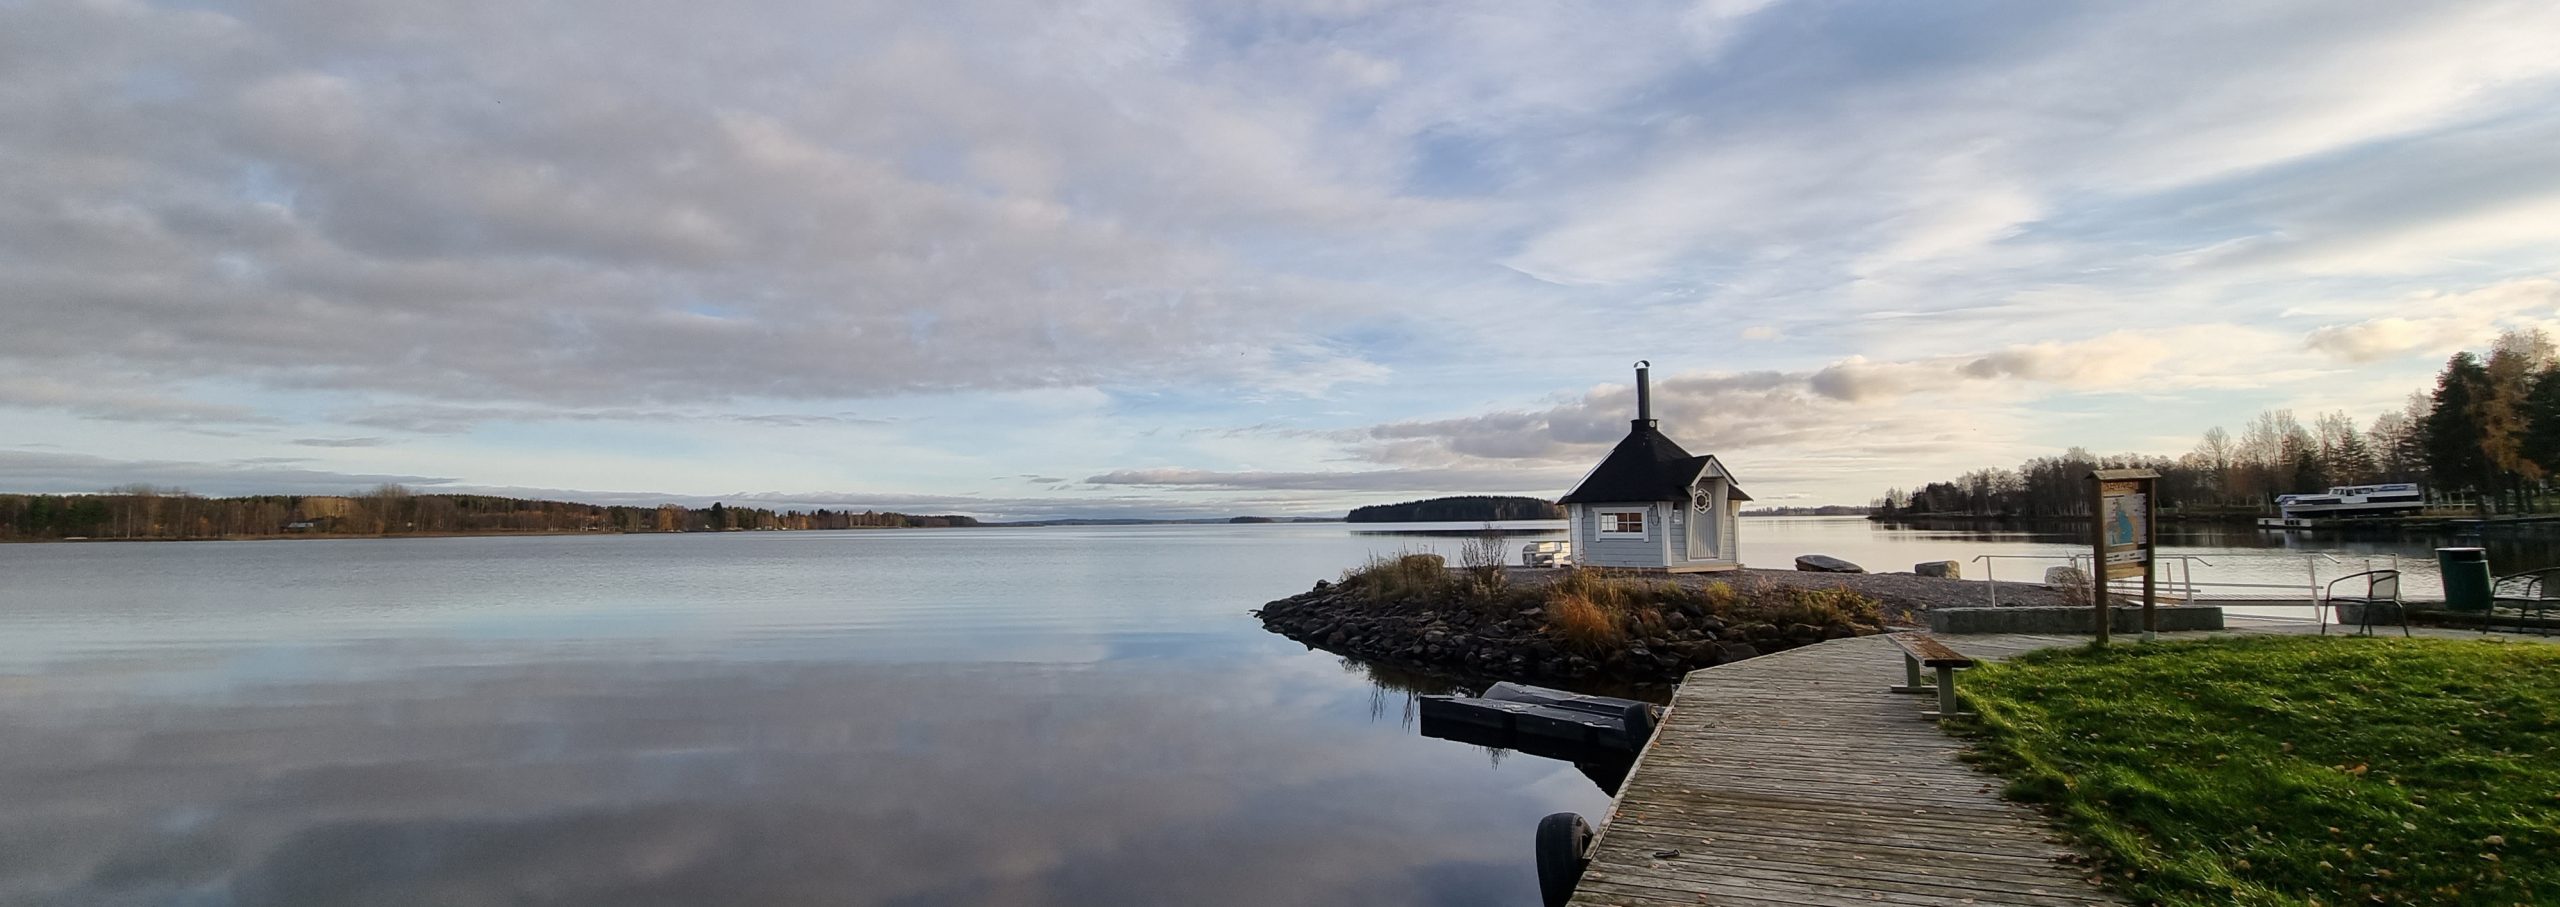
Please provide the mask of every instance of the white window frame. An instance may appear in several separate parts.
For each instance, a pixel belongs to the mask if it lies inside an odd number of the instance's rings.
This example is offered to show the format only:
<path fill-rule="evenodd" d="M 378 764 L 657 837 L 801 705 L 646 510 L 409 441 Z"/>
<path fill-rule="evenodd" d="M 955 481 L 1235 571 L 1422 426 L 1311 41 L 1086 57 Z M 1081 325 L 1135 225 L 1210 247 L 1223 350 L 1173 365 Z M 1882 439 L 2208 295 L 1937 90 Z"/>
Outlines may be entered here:
<path fill-rule="evenodd" d="M 1651 521 L 1649 517 L 1649 509 L 1631 509 L 1621 508 L 1596 510 L 1595 523 L 1598 537 L 1604 540 L 1632 540 L 1646 541 L 1650 540 Z M 1636 518 L 1636 530 L 1631 532 L 1618 528 L 1617 516 L 1632 515 Z"/>

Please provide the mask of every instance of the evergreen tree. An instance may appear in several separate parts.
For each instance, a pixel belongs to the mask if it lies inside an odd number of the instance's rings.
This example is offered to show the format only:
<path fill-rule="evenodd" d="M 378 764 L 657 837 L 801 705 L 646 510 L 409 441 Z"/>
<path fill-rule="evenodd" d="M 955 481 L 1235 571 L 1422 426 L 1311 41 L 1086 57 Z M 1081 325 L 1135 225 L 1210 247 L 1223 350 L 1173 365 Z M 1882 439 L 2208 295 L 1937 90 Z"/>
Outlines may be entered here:
<path fill-rule="evenodd" d="M 2522 443 L 2522 455 L 2540 468 L 2543 475 L 2548 476 L 2560 470 L 2560 365 L 2546 366 L 2533 377 L 2523 404 L 2524 429 Z"/>
<path fill-rule="evenodd" d="M 2478 401 L 2487 395 L 2488 376 L 2484 367 L 2471 352 L 2454 354 L 2440 374 L 2423 428 L 2424 460 L 2429 473 L 2444 491 L 2469 490 L 2482 493 L 2481 505 L 2484 510 L 2489 506 L 2486 496 L 2491 487 L 2489 462 L 2482 449 Z"/>

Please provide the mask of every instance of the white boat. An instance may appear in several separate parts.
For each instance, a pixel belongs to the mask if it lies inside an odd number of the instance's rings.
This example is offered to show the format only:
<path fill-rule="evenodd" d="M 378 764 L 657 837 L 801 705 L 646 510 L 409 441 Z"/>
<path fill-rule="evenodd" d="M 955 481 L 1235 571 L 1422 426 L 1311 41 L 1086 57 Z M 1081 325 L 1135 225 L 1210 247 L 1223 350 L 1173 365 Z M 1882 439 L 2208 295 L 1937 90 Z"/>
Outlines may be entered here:
<path fill-rule="evenodd" d="M 2259 525 L 2266 528 L 2295 529 L 2312 528 L 2351 519 L 2417 514 L 2424 508 L 2424 494 L 2418 485 L 2411 482 L 2373 485 L 2335 486 L 2320 494 L 2294 494 L 2281 496 L 2276 500 L 2281 516 L 2257 520 Z"/>
<path fill-rule="evenodd" d="M 1570 542 L 1563 540 L 1534 541 L 1522 547 L 1522 565 L 1528 567 L 1555 567 L 1571 565 L 1572 560 Z"/>

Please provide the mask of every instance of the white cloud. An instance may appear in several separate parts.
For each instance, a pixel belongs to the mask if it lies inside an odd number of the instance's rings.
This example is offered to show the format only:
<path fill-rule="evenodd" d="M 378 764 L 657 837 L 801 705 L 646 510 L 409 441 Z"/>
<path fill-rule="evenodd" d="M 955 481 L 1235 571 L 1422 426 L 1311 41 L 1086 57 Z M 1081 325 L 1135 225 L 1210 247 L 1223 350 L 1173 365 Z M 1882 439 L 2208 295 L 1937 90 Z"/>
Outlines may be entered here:
<path fill-rule="evenodd" d="M 2373 362 L 2413 352 L 2444 355 L 2467 345 L 2482 346 L 2499 330 L 2511 327 L 2549 327 L 2560 318 L 2560 279 L 2534 278 L 2512 281 L 2458 293 L 2429 293 L 2391 301 L 2390 308 L 2413 313 L 2322 326 L 2311 331 L 2304 339 L 2305 347 L 2353 363 Z"/>
<path fill-rule="evenodd" d="M 83 381 L 67 376 L 0 374 L 0 406 L 63 410 L 96 419 L 129 422 L 172 424 L 244 424 L 273 422 L 277 420 L 250 407 L 188 399 L 135 388 L 124 382 L 89 376 Z"/>
<path fill-rule="evenodd" d="M 470 464 L 484 484 L 554 484 L 564 455 L 612 461 L 620 487 L 747 487 L 787 466 L 795 487 L 913 487 L 961 473 L 1193 478 L 1113 487 L 1307 507 L 1399 481 L 1535 486 L 1624 430 L 1623 389 L 1544 397 L 1643 354 L 1715 367 L 1665 379 L 1665 415 L 1702 446 L 1753 453 L 1767 471 L 1837 495 L 1883 463 L 1937 462 L 2163 432 L 2141 407 L 2169 405 L 2199 421 L 2401 381 L 2412 359 L 2557 318 L 2547 250 L 2560 246 L 2560 7 L 2499 1 L 2345 7 L 2259 2 L 1957 11 L 1731 0 L 1549 4 L 964 0 L 932 5 L 755 0 L 741 7 L 347 3 L 161 6 L 44 0 L 0 7 L 0 408 L 106 428 L 73 440 L 106 451 L 227 425 L 242 452 L 298 452 L 391 429 L 438 436 L 325 450 L 346 473 L 434 473 L 425 457 Z M 861 434 L 872 456 L 819 466 L 724 456 L 698 440 L 705 430 Z M 1210 438 L 1185 432 L 1260 423 L 1299 435 Z M 509 449 L 548 428 L 589 445 Z"/>
<path fill-rule="evenodd" d="M 228 461 L 138 460 L 46 451 L 0 449 L 0 487 L 28 493 L 90 493 L 137 483 L 214 495 L 269 494 L 351 494 L 386 483 L 406 485 L 423 490 L 444 490 L 455 481 L 448 477 L 378 473 L 353 473 L 314 468 L 295 458 L 263 458 Z"/>

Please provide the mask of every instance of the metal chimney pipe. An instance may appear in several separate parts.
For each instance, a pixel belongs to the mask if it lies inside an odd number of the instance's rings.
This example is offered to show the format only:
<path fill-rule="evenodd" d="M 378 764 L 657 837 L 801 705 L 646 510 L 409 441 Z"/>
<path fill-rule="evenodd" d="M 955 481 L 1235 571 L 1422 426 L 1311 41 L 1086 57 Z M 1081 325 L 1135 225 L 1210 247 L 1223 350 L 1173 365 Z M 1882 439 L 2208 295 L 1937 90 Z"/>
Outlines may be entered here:
<path fill-rule="evenodd" d="M 1635 365 L 1638 414 L 1635 423 L 1640 426 L 1653 427 L 1658 424 L 1653 416 L 1649 380 L 1649 361 L 1639 360 Z"/>

